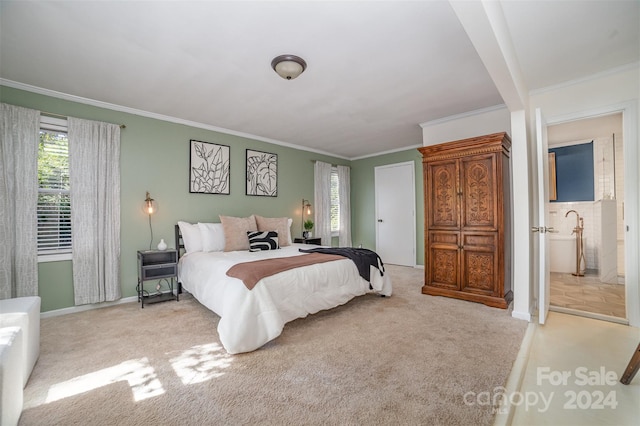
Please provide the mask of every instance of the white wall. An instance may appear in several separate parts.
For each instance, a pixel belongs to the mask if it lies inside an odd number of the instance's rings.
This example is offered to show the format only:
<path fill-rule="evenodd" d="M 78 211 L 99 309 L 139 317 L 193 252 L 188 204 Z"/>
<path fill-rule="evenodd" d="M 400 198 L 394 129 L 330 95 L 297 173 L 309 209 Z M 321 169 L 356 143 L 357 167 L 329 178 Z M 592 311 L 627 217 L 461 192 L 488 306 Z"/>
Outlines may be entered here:
<path fill-rule="evenodd" d="M 580 112 L 584 112 L 633 100 L 637 101 L 640 94 L 639 79 L 639 63 L 623 68 L 609 74 L 605 73 L 591 78 L 531 92 L 530 97 L 530 111 L 534 112 L 536 108 L 541 108 L 547 118 L 549 124 L 554 124 L 574 118 L 569 116 Z"/>
<path fill-rule="evenodd" d="M 538 238 L 533 238 L 530 231 L 537 213 L 532 204 L 533 194 L 535 194 L 536 180 L 531 178 L 532 174 L 532 162 L 536 157 L 536 151 L 535 146 L 527 136 L 527 127 L 528 115 L 526 110 L 511 111 L 512 143 L 513 141 L 511 160 L 512 168 L 511 175 L 513 239 L 512 248 L 513 269 L 512 278 L 514 296 L 512 317 L 530 321 L 533 314 L 535 293 L 536 271 L 534 260 L 534 254 L 537 247 Z"/>
<path fill-rule="evenodd" d="M 500 132 L 506 132 L 511 135 L 511 125 L 510 114 L 506 106 L 501 105 L 496 107 L 483 109 L 428 122 L 421 124 L 423 131 L 423 146 L 427 146 Z"/>

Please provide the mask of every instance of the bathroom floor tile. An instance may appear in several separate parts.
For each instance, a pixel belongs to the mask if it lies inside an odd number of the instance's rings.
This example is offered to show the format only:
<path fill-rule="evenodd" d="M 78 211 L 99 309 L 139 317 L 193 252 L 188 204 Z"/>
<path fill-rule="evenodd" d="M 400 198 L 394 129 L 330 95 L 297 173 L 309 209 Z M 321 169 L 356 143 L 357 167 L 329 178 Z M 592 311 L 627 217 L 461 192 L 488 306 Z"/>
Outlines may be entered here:
<path fill-rule="evenodd" d="M 555 306 L 595 313 L 613 316 L 620 318 L 626 318 L 625 309 L 625 285 L 600 283 L 598 276 L 588 274 L 582 277 L 573 276 L 572 274 L 558 273 L 551 273 L 550 303 Z"/>

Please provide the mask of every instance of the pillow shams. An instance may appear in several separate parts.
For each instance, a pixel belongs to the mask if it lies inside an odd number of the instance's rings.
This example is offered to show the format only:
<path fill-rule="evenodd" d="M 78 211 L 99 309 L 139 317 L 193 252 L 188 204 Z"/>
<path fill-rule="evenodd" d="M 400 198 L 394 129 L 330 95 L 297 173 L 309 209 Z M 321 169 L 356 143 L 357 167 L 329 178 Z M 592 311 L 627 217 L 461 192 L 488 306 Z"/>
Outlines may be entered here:
<path fill-rule="evenodd" d="M 278 242 L 280 247 L 291 245 L 290 236 L 290 219 L 285 217 L 279 218 L 268 218 L 257 215 L 255 215 L 256 222 L 258 231 L 270 231 L 275 230 L 278 235 Z"/>
<path fill-rule="evenodd" d="M 223 226 L 221 223 L 197 223 L 201 234 L 202 244 L 202 250 L 206 252 L 223 251 L 225 246 L 225 238 Z"/>
<path fill-rule="evenodd" d="M 187 222 L 179 221 L 178 224 L 182 238 L 185 248 L 186 253 L 194 252 L 203 250 L 203 246 L 200 228 L 197 224 L 192 224 Z"/>
<path fill-rule="evenodd" d="M 249 242 L 249 251 L 252 252 L 279 249 L 278 240 L 278 232 L 274 231 L 248 231 L 247 235 Z"/>
<path fill-rule="evenodd" d="M 247 231 L 258 231 L 254 215 L 243 218 L 225 216 L 219 215 L 223 228 L 225 241 L 224 252 L 243 250 L 249 250 L 249 241 L 247 237 Z"/>

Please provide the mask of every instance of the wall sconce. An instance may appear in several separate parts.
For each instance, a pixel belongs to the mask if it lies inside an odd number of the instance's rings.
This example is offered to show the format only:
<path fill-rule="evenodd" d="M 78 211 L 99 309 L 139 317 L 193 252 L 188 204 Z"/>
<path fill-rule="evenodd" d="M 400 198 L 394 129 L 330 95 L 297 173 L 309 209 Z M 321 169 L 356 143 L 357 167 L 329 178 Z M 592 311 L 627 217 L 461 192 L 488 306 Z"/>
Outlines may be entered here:
<path fill-rule="evenodd" d="M 307 65 L 303 59 L 294 55 L 287 54 L 278 56 L 272 60 L 271 65 L 275 72 L 283 78 L 289 80 L 295 79 L 297 77 L 306 69 Z"/>
<path fill-rule="evenodd" d="M 147 214 L 149 219 L 150 239 L 149 250 L 151 250 L 153 239 L 153 234 L 151 218 L 152 215 L 157 213 L 159 209 L 158 204 L 153 198 L 151 198 L 149 193 L 147 190 L 145 199 L 142 205 L 142 209 L 143 213 Z"/>
<path fill-rule="evenodd" d="M 147 191 L 146 193 L 146 197 L 142 205 L 142 211 L 149 216 L 155 214 L 158 210 L 158 205 L 156 201 L 150 197 L 150 193 Z"/>
<path fill-rule="evenodd" d="M 303 237 L 304 239 L 305 232 L 304 228 L 305 218 L 304 220 L 305 214 L 305 209 L 308 217 L 311 213 L 311 205 L 309 201 L 304 199 L 302 199 L 301 220 L 301 228 Z"/>

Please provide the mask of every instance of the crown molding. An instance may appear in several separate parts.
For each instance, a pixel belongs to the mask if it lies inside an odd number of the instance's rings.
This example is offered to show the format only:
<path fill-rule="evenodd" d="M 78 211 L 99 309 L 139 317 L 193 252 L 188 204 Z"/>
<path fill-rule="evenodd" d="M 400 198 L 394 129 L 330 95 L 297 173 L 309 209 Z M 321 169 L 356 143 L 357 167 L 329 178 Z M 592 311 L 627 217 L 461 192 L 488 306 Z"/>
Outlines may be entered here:
<path fill-rule="evenodd" d="M 351 158 L 320 150 L 247 133 L 241 132 L 197 122 L 128 107 L 73 95 L 22 83 L 2 78 L 0 78 L 0 85 L 65 100 L 92 106 L 164 121 L 212 131 L 244 138 L 256 140 L 295 149 L 319 154 L 347 160 L 351 160 Z"/>
<path fill-rule="evenodd" d="M 557 84 L 537 89 L 534 89 L 529 92 L 530 97 L 548 92 L 557 90 L 571 86 L 599 79 L 608 76 L 636 69 L 640 69 L 640 61 L 636 61 L 622 66 L 611 68 L 607 70 L 587 76 L 571 80 Z"/>
<path fill-rule="evenodd" d="M 350 160 L 353 161 L 380 156 L 393 153 L 405 151 L 412 149 L 416 149 L 422 147 L 421 143 L 416 145 L 412 145 L 404 147 L 398 148 L 393 149 L 372 154 L 369 154 L 361 156 L 351 158 Z"/>
<path fill-rule="evenodd" d="M 433 120 L 423 123 L 419 124 L 421 128 L 425 128 L 444 123 L 457 120 L 459 119 L 473 116 L 486 113 L 504 109 L 507 109 L 507 107 L 504 103 L 492 106 L 483 108 L 466 112 L 445 117 Z"/>

